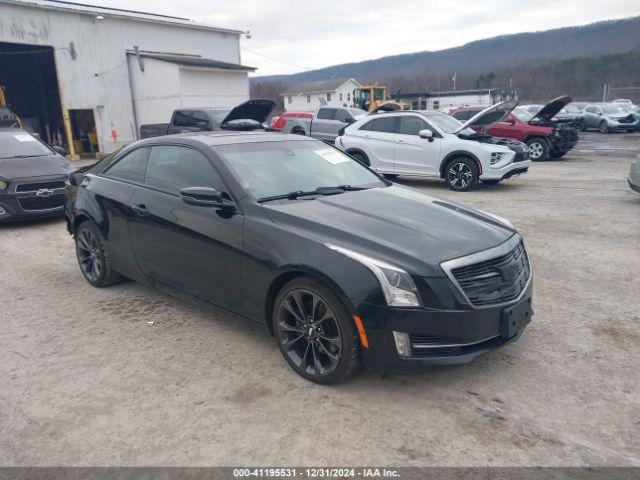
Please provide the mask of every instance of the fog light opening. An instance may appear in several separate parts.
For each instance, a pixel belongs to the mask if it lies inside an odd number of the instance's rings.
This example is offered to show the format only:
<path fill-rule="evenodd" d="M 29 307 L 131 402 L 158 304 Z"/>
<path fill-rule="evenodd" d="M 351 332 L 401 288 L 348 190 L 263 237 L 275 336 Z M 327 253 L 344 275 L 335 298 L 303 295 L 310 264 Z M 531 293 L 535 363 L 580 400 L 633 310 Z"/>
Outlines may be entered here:
<path fill-rule="evenodd" d="M 3 207 L 0 206 L 0 215 L 2 215 L 6 214 L 6 212 Z"/>
<path fill-rule="evenodd" d="M 402 357 L 409 357 L 411 354 L 411 349 L 409 337 L 408 333 L 402 332 L 393 331 L 393 335 L 396 347 L 398 354 Z"/>

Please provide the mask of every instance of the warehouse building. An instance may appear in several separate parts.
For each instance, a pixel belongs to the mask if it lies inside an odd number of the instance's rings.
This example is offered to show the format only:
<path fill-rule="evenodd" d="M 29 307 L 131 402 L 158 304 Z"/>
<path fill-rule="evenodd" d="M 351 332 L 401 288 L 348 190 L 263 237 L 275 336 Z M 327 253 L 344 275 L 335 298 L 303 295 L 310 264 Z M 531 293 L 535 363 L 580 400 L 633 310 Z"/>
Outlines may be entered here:
<path fill-rule="evenodd" d="M 418 110 L 424 109 L 443 110 L 446 114 L 451 108 L 456 108 L 470 106 L 488 106 L 503 101 L 518 101 L 518 95 L 517 90 L 510 88 L 489 88 L 485 89 L 432 92 L 402 93 L 396 95 L 392 95 L 393 98 L 409 104 L 410 108 Z"/>
<path fill-rule="evenodd" d="M 109 152 L 136 139 L 140 124 L 168 122 L 173 108 L 206 106 L 228 108 L 249 99 L 248 73 L 255 69 L 241 65 L 240 42 L 243 31 L 215 27 L 194 22 L 188 19 L 63 1 L 41 0 L 0 0 L 0 82 L 11 110 L 21 118 L 23 124 L 51 144 L 61 144 L 67 147 L 72 155 L 92 155 L 98 152 Z"/>

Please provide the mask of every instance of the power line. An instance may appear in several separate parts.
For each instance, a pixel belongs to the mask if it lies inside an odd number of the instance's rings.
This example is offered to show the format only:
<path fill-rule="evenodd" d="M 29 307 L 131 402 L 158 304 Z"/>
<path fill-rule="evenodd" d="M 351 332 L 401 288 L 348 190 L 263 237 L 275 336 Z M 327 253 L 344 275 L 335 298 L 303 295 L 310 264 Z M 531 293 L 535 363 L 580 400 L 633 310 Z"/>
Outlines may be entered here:
<path fill-rule="evenodd" d="M 288 65 L 301 70 L 304 71 L 312 70 L 311 68 L 298 65 L 294 64 L 274 58 L 269 56 L 244 47 L 240 47 L 243 48 L 241 49 L 254 54 L 271 60 L 282 64 Z"/>

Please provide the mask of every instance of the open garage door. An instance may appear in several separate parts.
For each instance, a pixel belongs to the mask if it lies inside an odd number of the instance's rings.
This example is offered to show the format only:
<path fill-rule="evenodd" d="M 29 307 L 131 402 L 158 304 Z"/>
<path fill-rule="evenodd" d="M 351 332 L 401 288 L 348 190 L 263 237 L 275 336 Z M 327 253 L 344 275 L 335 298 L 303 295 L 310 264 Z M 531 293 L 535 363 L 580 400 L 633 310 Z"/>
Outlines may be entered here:
<path fill-rule="evenodd" d="M 61 102 L 54 58 L 54 51 L 52 47 L 0 42 L 0 83 L 4 88 L 6 102 L 10 110 L 20 118 L 23 128 L 39 135 L 42 140 L 52 145 L 60 145 L 68 149 L 61 107 Z"/>

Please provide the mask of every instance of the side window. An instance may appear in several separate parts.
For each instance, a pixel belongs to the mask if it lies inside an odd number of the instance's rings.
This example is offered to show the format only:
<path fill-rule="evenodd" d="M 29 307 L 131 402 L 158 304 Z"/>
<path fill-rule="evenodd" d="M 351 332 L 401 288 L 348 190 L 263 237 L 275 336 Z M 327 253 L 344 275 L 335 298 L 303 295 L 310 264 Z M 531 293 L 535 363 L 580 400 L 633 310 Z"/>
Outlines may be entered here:
<path fill-rule="evenodd" d="M 106 176 L 119 179 L 133 181 L 143 183 L 147 164 L 148 152 L 149 148 L 143 147 L 134 150 L 123 157 L 105 171 Z"/>
<path fill-rule="evenodd" d="M 204 113 L 196 111 L 191 113 L 191 117 L 190 124 L 191 127 L 203 128 L 205 126 L 209 125 L 209 119 Z"/>
<path fill-rule="evenodd" d="M 181 111 L 176 111 L 174 114 L 173 125 L 176 126 L 188 126 L 189 124 L 189 114 Z"/>
<path fill-rule="evenodd" d="M 187 187 L 212 187 L 224 192 L 224 187 L 220 177 L 207 158 L 201 153 L 191 148 L 176 146 L 154 146 L 151 150 L 146 171 L 145 184 L 173 194 L 178 194 L 180 189 Z"/>
<path fill-rule="evenodd" d="M 342 109 L 338 109 L 336 112 L 335 116 L 335 120 L 346 123 L 347 122 L 353 120 L 353 117 L 347 111 Z"/>
<path fill-rule="evenodd" d="M 429 129 L 431 130 L 425 121 L 415 116 L 401 116 L 399 120 L 399 126 L 398 133 L 406 135 L 418 135 L 419 130 Z"/>
<path fill-rule="evenodd" d="M 369 130 L 374 131 L 388 133 L 396 133 L 396 125 L 397 117 L 386 117 L 374 119 L 371 123 L 372 124 Z"/>
<path fill-rule="evenodd" d="M 317 117 L 318 119 L 333 120 L 334 120 L 336 113 L 336 109 L 334 108 L 321 108 L 318 112 Z"/>
<path fill-rule="evenodd" d="M 468 120 L 473 116 L 478 113 L 478 111 L 470 110 L 462 110 L 455 112 L 452 116 L 457 119 L 464 121 Z"/>

